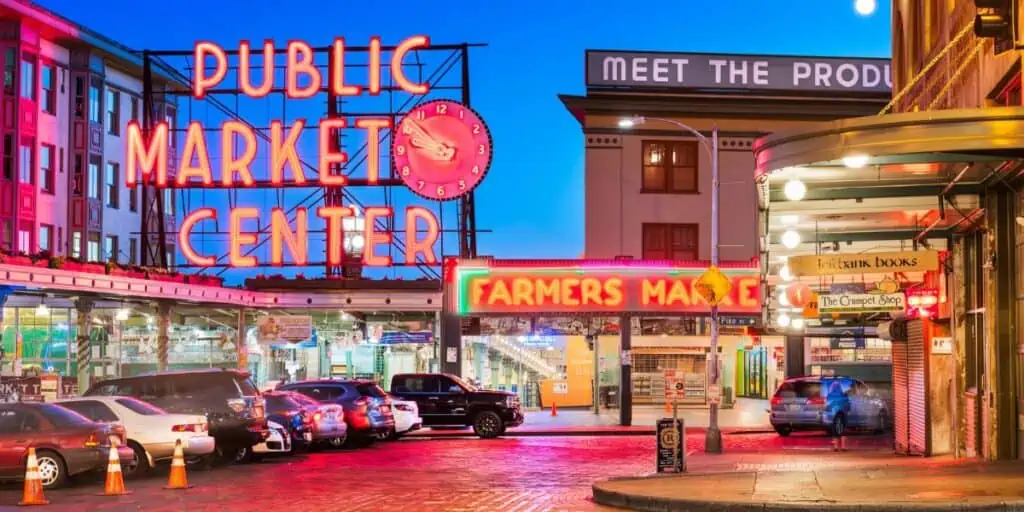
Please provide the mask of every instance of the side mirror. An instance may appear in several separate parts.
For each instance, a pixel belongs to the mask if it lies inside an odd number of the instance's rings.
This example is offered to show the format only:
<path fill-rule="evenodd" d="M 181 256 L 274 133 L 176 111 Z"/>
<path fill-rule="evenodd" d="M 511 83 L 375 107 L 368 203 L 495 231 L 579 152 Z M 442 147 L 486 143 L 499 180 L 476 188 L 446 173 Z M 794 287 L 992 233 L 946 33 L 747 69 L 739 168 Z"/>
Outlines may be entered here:
<path fill-rule="evenodd" d="M 459 394 L 463 393 L 463 389 L 460 386 L 456 385 L 452 385 L 448 390 L 449 393 L 455 394 Z"/>

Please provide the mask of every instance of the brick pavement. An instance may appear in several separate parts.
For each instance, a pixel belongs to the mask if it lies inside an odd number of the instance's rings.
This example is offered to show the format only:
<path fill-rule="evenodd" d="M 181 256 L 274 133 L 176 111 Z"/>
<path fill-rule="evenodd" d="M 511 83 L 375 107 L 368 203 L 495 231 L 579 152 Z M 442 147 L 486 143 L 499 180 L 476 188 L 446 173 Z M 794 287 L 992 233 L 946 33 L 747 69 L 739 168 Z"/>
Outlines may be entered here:
<path fill-rule="evenodd" d="M 189 491 L 164 491 L 167 473 L 165 468 L 149 479 L 127 482 L 132 495 L 114 498 L 96 496 L 103 482 L 82 482 L 68 489 L 47 492 L 51 510 L 98 511 L 144 510 L 163 511 L 181 510 L 240 511 L 285 510 L 404 511 L 579 511 L 608 510 L 591 501 L 591 483 L 601 479 L 649 474 L 654 468 L 654 438 L 649 437 L 542 437 L 493 439 L 409 439 L 352 451 L 316 452 L 289 458 L 270 459 L 265 462 L 189 472 L 189 481 L 197 486 Z M 735 471 L 744 464 L 822 464 L 822 453 L 827 453 L 828 439 L 820 436 L 796 436 L 784 439 L 774 435 L 726 435 L 727 456 L 692 455 L 690 466 L 711 471 Z M 883 463 L 893 457 L 884 454 L 886 441 L 867 436 L 851 442 L 850 464 Z M 20 484 L 0 487 L 0 505 L 15 504 L 20 497 Z M 700 452 L 703 436 L 688 436 L 687 452 Z"/>

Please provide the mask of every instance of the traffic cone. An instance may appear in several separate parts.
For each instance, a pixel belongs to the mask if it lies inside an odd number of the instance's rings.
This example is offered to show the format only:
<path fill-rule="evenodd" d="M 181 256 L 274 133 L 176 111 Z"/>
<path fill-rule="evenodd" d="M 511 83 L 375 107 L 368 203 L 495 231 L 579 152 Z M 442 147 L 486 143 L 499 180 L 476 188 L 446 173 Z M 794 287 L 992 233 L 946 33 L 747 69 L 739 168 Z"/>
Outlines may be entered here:
<path fill-rule="evenodd" d="M 40 505 L 48 505 L 50 502 L 44 498 L 42 484 L 39 473 L 35 449 L 30 447 L 29 449 L 27 461 L 23 495 L 23 499 L 17 504 L 21 506 Z"/>
<path fill-rule="evenodd" d="M 557 410 L 557 404 L 554 402 L 552 402 L 551 411 L 551 416 L 553 416 L 553 417 L 558 415 Z"/>
<path fill-rule="evenodd" d="M 186 467 L 181 440 L 176 440 L 173 458 L 168 483 L 165 489 L 179 490 L 192 488 L 193 486 L 188 484 L 186 474 Z"/>
<path fill-rule="evenodd" d="M 116 496 L 129 494 L 125 487 L 117 449 L 117 441 L 111 438 L 111 443 L 108 462 L 108 469 L 106 477 L 104 492 L 100 495 L 109 496 Z"/>
<path fill-rule="evenodd" d="M 665 405 L 665 413 L 667 414 L 672 412 L 671 406 L 670 402 L 666 400 Z"/>

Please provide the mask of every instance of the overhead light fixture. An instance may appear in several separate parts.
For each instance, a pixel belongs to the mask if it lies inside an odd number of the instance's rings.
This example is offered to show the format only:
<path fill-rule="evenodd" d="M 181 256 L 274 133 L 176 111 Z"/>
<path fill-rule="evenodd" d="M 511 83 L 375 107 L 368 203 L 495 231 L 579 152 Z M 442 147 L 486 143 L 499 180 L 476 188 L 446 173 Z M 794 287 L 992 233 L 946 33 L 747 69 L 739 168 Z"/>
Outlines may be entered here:
<path fill-rule="evenodd" d="M 791 201 L 799 201 L 803 199 L 807 190 L 806 185 L 801 181 L 797 179 L 791 179 L 784 186 L 784 193 L 787 199 Z"/>
<path fill-rule="evenodd" d="M 857 14 L 864 16 L 868 16 L 874 14 L 877 8 L 877 4 L 876 0 L 855 0 L 854 4 L 854 8 Z"/>
<path fill-rule="evenodd" d="M 35 310 L 35 316 L 50 316 L 50 311 L 49 307 L 44 303 L 46 302 L 41 302 Z M 41 299 L 44 301 L 46 299 Z"/>
<path fill-rule="evenodd" d="M 793 281 L 794 277 L 791 272 L 787 265 L 783 265 L 779 271 L 779 277 L 787 282 Z"/>
<path fill-rule="evenodd" d="M 867 155 L 858 154 L 854 155 L 849 155 L 842 158 L 842 162 L 847 168 L 856 169 L 863 168 L 868 164 L 869 158 Z"/>
<path fill-rule="evenodd" d="M 781 306 L 786 307 L 791 307 L 792 305 L 788 297 L 784 288 L 780 288 L 780 293 L 778 297 L 778 300 Z"/>
<path fill-rule="evenodd" d="M 123 307 L 117 311 L 115 315 L 115 319 L 119 321 L 123 321 L 127 320 L 130 316 L 131 310 L 127 308 Z"/>
<path fill-rule="evenodd" d="M 791 320 L 790 327 L 797 330 L 802 330 L 804 326 L 804 319 L 801 317 L 796 317 Z"/>
<path fill-rule="evenodd" d="M 793 230 L 787 230 L 782 234 L 781 241 L 784 246 L 789 249 L 794 249 L 801 243 L 801 239 L 800 234 Z"/>
<path fill-rule="evenodd" d="M 618 124 L 619 128 L 627 129 L 632 128 L 638 124 L 642 124 L 644 122 L 644 118 L 640 117 L 628 117 L 619 119 Z"/>
<path fill-rule="evenodd" d="M 784 328 L 788 327 L 791 322 L 791 318 L 785 314 L 780 314 L 776 319 L 776 323 L 779 327 Z"/>
<path fill-rule="evenodd" d="M 795 226 L 799 221 L 799 215 L 783 215 L 779 217 L 780 223 L 784 226 Z"/>

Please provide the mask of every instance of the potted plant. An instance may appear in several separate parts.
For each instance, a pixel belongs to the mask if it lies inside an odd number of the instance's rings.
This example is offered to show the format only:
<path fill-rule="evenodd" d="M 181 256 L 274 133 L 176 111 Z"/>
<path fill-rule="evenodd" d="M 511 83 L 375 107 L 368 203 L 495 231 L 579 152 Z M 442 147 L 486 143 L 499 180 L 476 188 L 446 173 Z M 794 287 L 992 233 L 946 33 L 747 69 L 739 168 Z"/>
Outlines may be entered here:
<path fill-rule="evenodd" d="M 52 257 L 51 252 L 44 250 L 30 256 L 33 266 L 41 267 L 45 268 L 49 267 L 49 262 Z"/>

